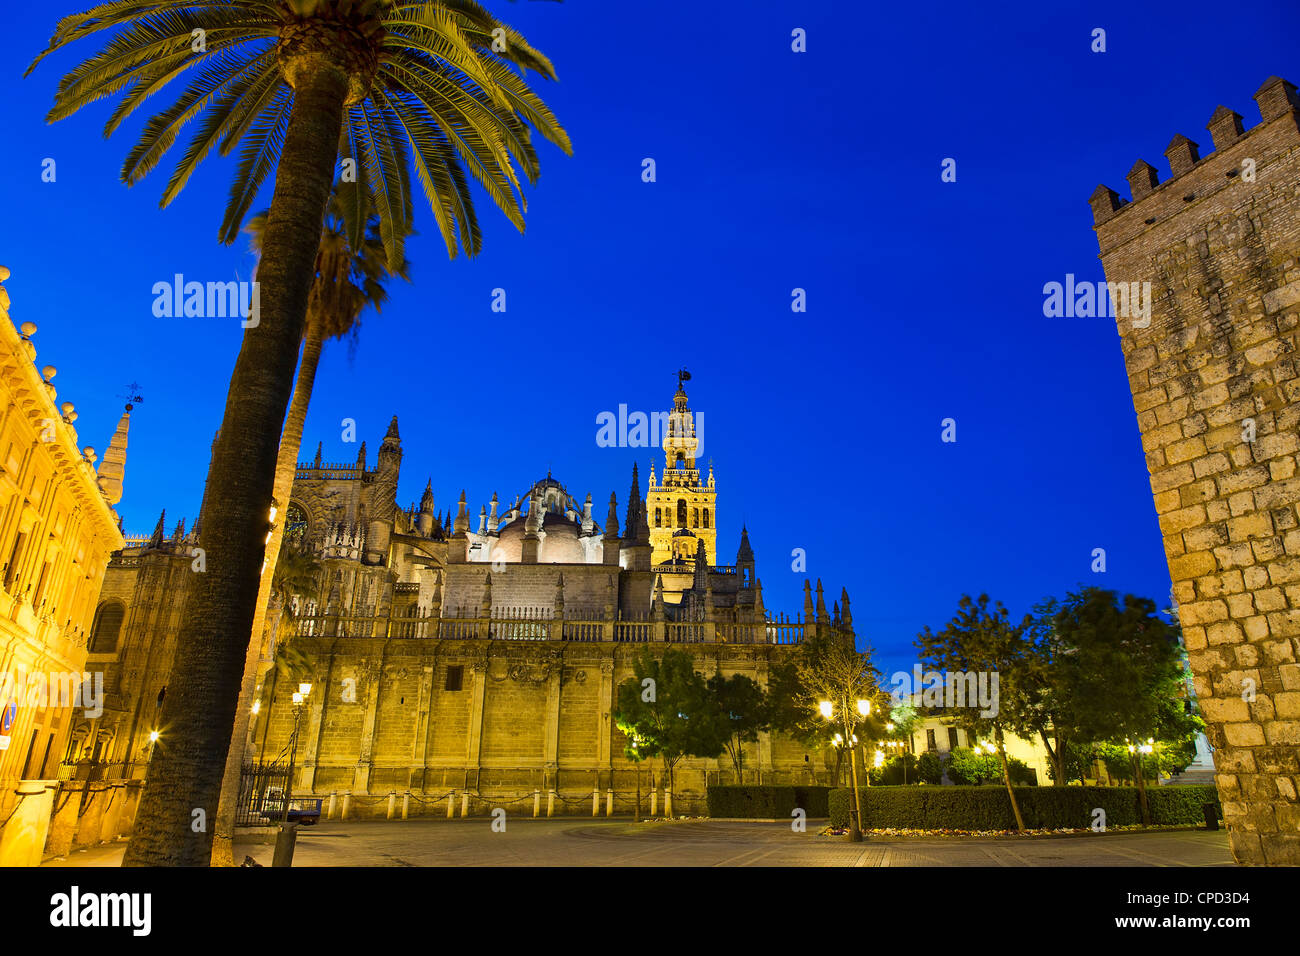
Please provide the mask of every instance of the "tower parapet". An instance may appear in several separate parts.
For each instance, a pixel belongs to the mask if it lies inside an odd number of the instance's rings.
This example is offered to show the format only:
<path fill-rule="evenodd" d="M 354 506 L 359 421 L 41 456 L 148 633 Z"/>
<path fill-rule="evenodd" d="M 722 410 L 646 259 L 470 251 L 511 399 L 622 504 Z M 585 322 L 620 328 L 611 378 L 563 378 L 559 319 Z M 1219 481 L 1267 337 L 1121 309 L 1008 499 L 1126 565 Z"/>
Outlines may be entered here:
<path fill-rule="evenodd" d="M 1173 176 L 1163 184 L 1141 163 L 1129 173 L 1134 199 L 1129 203 L 1103 185 L 1090 198 L 1107 284 L 1148 286 L 1148 311 L 1116 318 L 1178 609 L 1178 618 L 1215 761 L 1216 778 L 1235 856 L 1242 863 L 1300 865 L 1295 833 L 1300 809 L 1294 784 L 1295 748 L 1300 741 L 1300 711 L 1293 702 L 1300 684 L 1293 646 L 1300 629 L 1300 533 L 1297 529 L 1300 500 L 1300 373 L 1295 360 L 1300 322 L 1300 222 L 1296 185 L 1300 180 L 1300 99 L 1293 84 L 1273 76 L 1255 93 L 1263 122 L 1245 132 L 1240 116 L 1220 105 L 1207 124 L 1217 149 L 1203 159 L 1187 137 L 1176 137 L 1167 152 Z"/>

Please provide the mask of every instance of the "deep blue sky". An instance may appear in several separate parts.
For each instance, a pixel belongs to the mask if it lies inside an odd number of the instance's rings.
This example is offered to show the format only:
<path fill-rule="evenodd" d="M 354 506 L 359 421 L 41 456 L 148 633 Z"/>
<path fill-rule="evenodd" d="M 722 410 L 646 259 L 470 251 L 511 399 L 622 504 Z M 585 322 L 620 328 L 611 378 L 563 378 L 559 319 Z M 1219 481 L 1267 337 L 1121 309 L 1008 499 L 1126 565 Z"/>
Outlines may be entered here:
<path fill-rule="evenodd" d="M 474 516 L 493 491 L 512 498 L 550 468 L 578 497 L 591 491 L 601 523 L 611 488 L 624 503 L 633 459 L 645 470 L 649 450 L 597 448 L 595 418 L 601 411 L 667 409 L 682 364 L 718 478 L 722 562 L 732 561 L 742 521 L 748 522 L 769 609 L 799 611 L 803 575 L 791 572 L 791 550 L 801 547 L 832 598 L 847 586 L 861 643 L 875 644 L 886 670 L 910 666 L 915 632 L 947 621 L 962 593 L 986 591 L 1019 614 L 1044 597 L 1090 583 L 1167 600 L 1169 580 L 1113 320 L 1043 318 L 1043 284 L 1063 277 L 1102 278 L 1087 198 L 1099 181 L 1126 193 L 1124 175 L 1139 156 L 1168 173 L 1162 152 L 1176 132 L 1212 148 L 1204 126 L 1220 102 L 1259 122 L 1251 95 L 1271 73 L 1300 81 L 1295 45 L 1300 14 L 1292 0 L 1244 4 L 1024 3 L 923 6 L 829 2 L 630 3 L 487 3 L 554 60 L 561 82 L 537 86 L 573 137 L 572 159 L 544 143 L 523 237 L 483 201 L 484 253 L 450 263 L 427 214 L 408 248 L 413 278 L 380 317 L 367 316 L 355 356 L 333 343 L 322 362 L 302 458 L 323 440 L 327 460 L 354 460 L 338 423 L 354 417 L 373 457 L 390 416 L 399 414 L 405 455 L 398 500 L 416 500 L 430 475 L 440 511 L 466 487 Z M 183 143 L 142 183 L 128 190 L 117 175 L 145 115 L 105 142 L 106 102 L 50 127 L 43 122 L 60 75 L 99 46 L 86 40 L 20 78 L 61 15 L 86 5 L 59 1 L 7 10 L 3 50 L 6 148 L 0 153 L 13 319 L 37 323 L 38 363 L 58 366 L 59 399 L 77 403 L 81 442 L 105 449 L 128 381 L 140 381 L 146 398 L 133 417 L 122 512 L 128 532 L 151 531 L 160 509 L 193 521 L 241 332 L 236 321 L 153 318 L 151 286 L 179 272 L 202 281 L 250 276 L 248 247 L 215 242 L 234 160 L 210 159 L 168 210 L 156 204 Z M 807 289 L 808 313 L 791 314 L 792 288 Z M 489 311 L 494 287 L 507 289 L 508 312 Z M 957 443 L 939 441 L 943 418 L 957 419 Z M 957 183 L 940 182 L 943 158 L 957 159 Z M 1094 27 L 1107 30 L 1107 53 L 1089 51 Z M 657 160 L 657 183 L 641 182 L 642 158 Z M 1107 549 L 1107 573 L 1089 571 L 1096 547 Z M 807 30 L 807 53 L 791 52 L 793 28 Z M 57 182 L 40 181 L 43 158 L 57 160 Z"/>

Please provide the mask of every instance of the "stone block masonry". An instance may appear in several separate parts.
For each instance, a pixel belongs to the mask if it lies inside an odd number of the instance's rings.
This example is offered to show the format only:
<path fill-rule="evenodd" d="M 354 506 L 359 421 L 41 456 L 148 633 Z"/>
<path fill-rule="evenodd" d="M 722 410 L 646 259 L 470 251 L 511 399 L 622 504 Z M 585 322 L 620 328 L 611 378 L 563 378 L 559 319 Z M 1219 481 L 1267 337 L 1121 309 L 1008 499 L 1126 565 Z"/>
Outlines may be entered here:
<path fill-rule="evenodd" d="M 1140 159 L 1129 174 L 1132 202 L 1100 185 L 1089 200 L 1108 282 L 1151 282 L 1153 302 L 1149 321 L 1118 317 L 1119 332 L 1195 686 L 1215 753 L 1216 777 L 1236 859 L 1243 864 L 1300 865 L 1300 662 L 1300 476 L 1296 475 L 1300 432 L 1300 384 L 1296 352 L 1300 305 L 1300 105 L 1295 85 L 1273 76 L 1254 94 L 1263 121 L 1246 131 L 1239 115 L 1220 105 L 1208 122 L 1216 150 L 1202 159 L 1196 143 L 1179 134 L 1166 152 L 1174 178 L 1159 184 L 1154 169 Z"/>

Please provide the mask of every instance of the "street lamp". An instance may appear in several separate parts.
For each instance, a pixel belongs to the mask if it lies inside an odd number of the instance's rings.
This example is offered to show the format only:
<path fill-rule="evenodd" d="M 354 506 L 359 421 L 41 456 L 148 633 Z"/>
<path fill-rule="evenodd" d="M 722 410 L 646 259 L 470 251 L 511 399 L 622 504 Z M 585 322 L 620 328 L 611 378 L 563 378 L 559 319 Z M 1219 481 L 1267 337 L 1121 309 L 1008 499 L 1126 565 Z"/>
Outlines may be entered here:
<path fill-rule="evenodd" d="M 281 824 L 276 843 L 272 867 L 291 867 L 296 838 L 297 824 L 290 824 L 288 819 L 301 717 L 303 706 L 312 688 L 312 684 L 304 681 L 292 695 L 292 701 L 294 716 L 294 724 L 290 742 L 290 758 L 287 777 L 282 796 L 283 803 Z"/>
<path fill-rule="evenodd" d="M 856 755 L 857 738 L 852 732 L 852 720 L 850 710 L 846 700 L 841 706 L 841 718 L 844 730 L 843 738 L 838 732 L 835 736 L 837 745 L 842 741 L 849 747 L 852 789 L 852 796 L 850 810 L 850 825 L 847 837 L 850 842 L 861 842 L 863 838 L 860 826 L 860 801 L 858 791 L 858 779 Z M 834 717 L 835 704 L 831 701 L 822 699 L 819 703 L 819 710 L 822 716 L 829 721 Z M 870 700 L 858 699 L 856 703 L 857 714 L 865 718 L 870 712 Z"/>

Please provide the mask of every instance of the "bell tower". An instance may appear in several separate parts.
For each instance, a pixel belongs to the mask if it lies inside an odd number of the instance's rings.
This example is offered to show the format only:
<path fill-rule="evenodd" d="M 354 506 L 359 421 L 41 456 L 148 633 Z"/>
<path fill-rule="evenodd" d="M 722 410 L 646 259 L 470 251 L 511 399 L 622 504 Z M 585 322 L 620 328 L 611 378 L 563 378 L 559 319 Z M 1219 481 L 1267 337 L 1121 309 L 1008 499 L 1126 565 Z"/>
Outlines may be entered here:
<path fill-rule="evenodd" d="M 673 410 L 668 414 L 662 439 L 665 460 L 662 480 L 658 480 L 652 466 L 646 498 L 646 507 L 652 551 L 652 563 L 655 567 L 676 561 L 694 568 L 699 542 L 703 540 L 709 564 L 716 565 L 716 491 L 711 464 L 706 478 L 701 477 L 696 458 L 699 442 L 694 417 L 689 407 L 683 383 L 691 378 L 685 369 L 678 372 L 678 387 L 673 400 Z"/>

